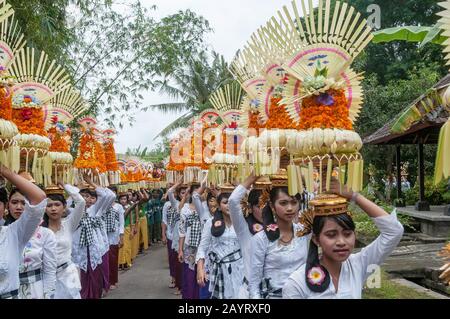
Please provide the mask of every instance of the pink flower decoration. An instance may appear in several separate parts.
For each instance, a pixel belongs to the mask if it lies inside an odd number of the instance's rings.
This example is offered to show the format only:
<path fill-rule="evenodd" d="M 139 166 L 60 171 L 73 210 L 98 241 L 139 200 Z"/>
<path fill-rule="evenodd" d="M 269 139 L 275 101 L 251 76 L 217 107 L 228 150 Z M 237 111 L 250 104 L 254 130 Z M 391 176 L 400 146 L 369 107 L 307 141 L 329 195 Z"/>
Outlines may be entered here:
<path fill-rule="evenodd" d="M 222 225 L 222 221 L 221 220 L 217 220 L 214 224 L 215 227 L 220 227 Z"/>
<path fill-rule="evenodd" d="M 276 224 L 271 224 L 267 226 L 267 231 L 276 231 L 278 229 L 278 225 Z"/>
<path fill-rule="evenodd" d="M 308 272 L 307 277 L 310 284 L 319 286 L 323 283 L 326 277 L 326 275 L 322 268 L 320 267 L 312 267 Z"/>
<path fill-rule="evenodd" d="M 28 263 L 31 262 L 31 258 L 27 257 L 24 259 L 24 263 Z"/>

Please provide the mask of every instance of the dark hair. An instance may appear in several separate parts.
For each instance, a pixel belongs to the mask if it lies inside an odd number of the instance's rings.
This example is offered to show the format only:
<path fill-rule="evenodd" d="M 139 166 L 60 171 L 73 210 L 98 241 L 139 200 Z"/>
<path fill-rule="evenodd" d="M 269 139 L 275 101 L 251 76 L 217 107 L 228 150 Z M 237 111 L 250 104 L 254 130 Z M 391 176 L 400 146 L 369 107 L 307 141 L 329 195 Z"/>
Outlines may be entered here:
<path fill-rule="evenodd" d="M 305 271 L 305 278 L 308 288 L 314 292 L 323 292 L 329 287 L 330 281 L 330 277 L 329 273 L 326 268 L 321 265 L 319 259 L 318 248 L 312 239 L 311 239 L 306 262 Z M 320 235 L 327 220 L 331 220 L 335 222 L 340 226 L 346 230 L 355 230 L 355 225 L 352 219 L 348 214 L 345 213 L 343 214 L 328 216 L 318 216 L 314 218 L 312 227 L 312 231 L 317 239 Z M 321 284 L 313 285 L 308 279 L 308 272 L 314 267 L 320 267 L 325 274 L 325 279 Z"/>
<path fill-rule="evenodd" d="M 230 195 L 229 193 L 221 193 L 218 197 L 217 202 L 218 200 L 219 207 L 214 215 L 212 222 L 211 231 L 212 236 L 217 237 L 218 237 L 222 236 L 225 231 L 225 224 L 223 214 L 221 210 L 220 209 L 220 203 L 223 199 L 227 199 L 231 196 Z"/>
<path fill-rule="evenodd" d="M 278 227 L 274 230 L 268 229 L 267 225 L 276 224 L 274 214 L 268 202 L 263 209 L 262 214 L 264 230 L 266 234 L 268 239 L 272 242 L 278 240 L 280 236 L 280 231 Z M 288 187 L 275 187 L 271 189 L 269 198 L 272 205 L 275 205 L 276 200 L 281 193 L 283 193 L 289 196 Z M 299 201 L 298 195 L 294 196 Z"/>
<path fill-rule="evenodd" d="M 87 194 L 91 196 L 96 198 L 98 197 L 96 192 L 95 190 L 91 190 L 91 189 L 86 188 L 81 190 L 80 189 L 80 194 Z"/>
<path fill-rule="evenodd" d="M 116 186 L 112 185 L 113 186 L 108 186 L 109 189 L 115 193 L 117 193 L 117 191 L 118 191 Z"/>
<path fill-rule="evenodd" d="M 23 195 L 21 191 L 17 188 L 14 187 L 14 189 L 13 187 L 10 193 L 8 201 L 9 200 L 10 200 L 13 195 L 17 193 L 21 194 L 22 195 Z"/>
<path fill-rule="evenodd" d="M 64 207 L 65 205 L 66 207 L 67 203 L 66 200 L 62 194 L 49 194 L 47 197 L 47 198 L 52 200 L 53 201 L 58 201 L 62 203 Z"/>
<path fill-rule="evenodd" d="M 213 193 L 210 193 L 210 191 L 207 195 L 206 201 L 208 202 L 212 199 L 216 199 L 216 198 Z"/>
<path fill-rule="evenodd" d="M 262 192 L 261 190 L 254 189 L 252 190 L 251 190 L 248 196 L 248 197 L 247 201 L 251 209 L 253 206 L 255 206 L 259 205 L 259 200 L 261 196 Z"/>
<path fill-rule="evenodd" d="M 118 196 L 118 200 L 120 201 L 120 199 L 124 197 L 128 200 L 128 195 L 126 194 L 122 194 Z"/>
<path fill-rule="evenodd" d="M 0 188 L 0 202 L 2 202 L 6 207 L 6 203 L 8 202 L 8 194 L 5 188 Z"/>

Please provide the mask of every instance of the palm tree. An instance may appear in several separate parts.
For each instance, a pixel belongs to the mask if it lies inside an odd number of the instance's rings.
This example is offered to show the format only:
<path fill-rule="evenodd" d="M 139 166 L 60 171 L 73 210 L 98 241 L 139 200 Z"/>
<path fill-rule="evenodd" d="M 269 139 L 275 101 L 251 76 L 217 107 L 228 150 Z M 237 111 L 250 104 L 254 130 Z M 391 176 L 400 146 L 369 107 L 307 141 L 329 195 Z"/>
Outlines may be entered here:
<path fill-rule="evenodd" d="M 170 76 L 162 81 L 158 81 L 157 85 L 161 93 L 166 93 L 171 99 L 181 100 L 181 102 L 173 103 L 167 103 L 149 106 L 152 108 L 159 110 L 164 113 L 173 112 L 184 112 L 183 115 L 163 129 L 155 138 L 162 136 L 166 136 L 178 128 L 187 127 L 191 119 L 206 109 L 211 107 L 209 100 L 210 95 L 221 86 L 234 81 L 223 56 L 213 52 L 211 58 L 205 50 L 194 56 L 184 67 L 177 70 Z"/>

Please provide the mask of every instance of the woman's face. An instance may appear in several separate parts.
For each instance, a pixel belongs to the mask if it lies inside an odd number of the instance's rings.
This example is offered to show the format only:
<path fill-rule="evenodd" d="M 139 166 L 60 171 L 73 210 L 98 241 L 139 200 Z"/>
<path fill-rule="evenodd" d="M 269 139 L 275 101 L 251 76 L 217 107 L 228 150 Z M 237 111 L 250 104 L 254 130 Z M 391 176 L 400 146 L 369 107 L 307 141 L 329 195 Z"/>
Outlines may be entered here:
<path fill-rule="evenodd" d="M 119 203 L 123 206 L 127 205 L 128 201 L 128 200 L 127 196 L 121 196 L 119 199 Z"/>
<path fill-rule="evenodd" d="M 50 219 L 54 221 L 59 220 L 62 218 L 65 211 L 66 207 L 63 203 L 59 201 L 55 201 L 49 198 L 48 198 L 46 210 L 46 213 L 49 218 Z"/>
<path fill-rule="evenodd" d="M 331 219 L 327 219 L 321 232 L 318 239 L 315 235 L 313 239 L 317 245 L 321 247 L 322 249 L 323 256 L 333 261 L 338 262 L 342 262 L 348 259 L 354 248 L 355 244 L 355 235 L 354 231 L 344 228 Z"/>
<path fill-rule="evenodd" d="M 217 199 L 215 197 L 211 197 L 208 201 L 208 203 L 207 204 L 209 209 L 211 213 L 215 213 L 216 209 L 217 211 L 218 202 L 217 204 Z"/>
<path fill-rule="evenodd" d="M 222 198 L 219 207 L 220 205 L 220 211 L 226 215 L 229 215 L 228 206 L 228 198 Z"/>
<path fill-rule="evenodd" d="M 91 195 L 87 193 L 81 193 L 81 196 L 85 199 L 86 203 L 86 208 L 88 208 L 95 204 L 97 200 L 97 197 Z"/>
<path fill-rule="evenodd" d="M 25 207 L 25 198 L 21 193 L 17 192 L 15 192 L 10 198 L 8 204 L 8 210 L 12 217 L 17 220 L 19 218 L 23 212 Z"/>
<path fill-rule="evenodd" d="M 293 222 L 299 211 L 299 201 L 294 197 L 288 196 L 285 192 L 280 192 L 276 199 L 274 204 L 271 203 L 272 209 L 275 213 L 278 219 L 288 222 Z"/>
<path fill-rule="evenodd" d="M 187 191 L 187 189 L 186 188 L 182 188 L 184 189 L 179 190 L 179 196 L 181 200 L 185 195 L 185 194 Z"/>

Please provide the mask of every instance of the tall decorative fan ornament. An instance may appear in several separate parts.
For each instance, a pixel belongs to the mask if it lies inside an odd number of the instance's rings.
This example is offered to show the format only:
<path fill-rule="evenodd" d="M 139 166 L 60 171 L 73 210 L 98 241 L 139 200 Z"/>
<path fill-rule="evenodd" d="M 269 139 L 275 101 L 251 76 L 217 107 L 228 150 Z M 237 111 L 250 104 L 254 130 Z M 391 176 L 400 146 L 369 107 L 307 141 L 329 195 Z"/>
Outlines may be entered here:
<path fill-rule="evenodd" d="M 21 169 L 32 172 L 37 183 L 43 183 L 49 180 L 52 170 L 50 157 L 47 156 L 51 143 L 45 130 L 44 117 L 43 109 L 48 102 L 63 92 L 70 84 L 69 78 L 64 69 L 53 61 L 49 61 L 46 52 L 41 52 L 39 56 L 33 48 L 28 47 L 18 52 L 13 63 L 10 68 L 11 75 L 15 77 L 17 81 L 13 89 L 13 120 L 19 129 L 19 133 L 15 138 L 19 145 L 21 153 Z"/>
<path fill-rule="evenodd" d="M 73 179 L 73 158 L 69 151 L 72 143 L 71 138 L 71 131 L 68 125 L 76 118 L 87 110 L 87 106 L 79 92 L 70 87 L 60 94 L 50 100 L 48 104 L 43 107 L 45 128 L 48 134 L 51 144 L 48 155 L 51 159 L 52 165 L 52 179 L 46 182 L 56 186 L 58 180 L 62 180 L 66 183 L 72 183 Z"/>
<path fill-rule="evenodd" d="M 244 127 L 249 127 L 249 135 L 259 136 L 259 131 L 263 126 L 259 119 L 260 109 L 260 99 L 259 97 L 265 84 L 266 80 L 263 76 L 259 74 L 258 65 L 255 57 L 251 56 L 247 50 L 245 50 L 237 53 L 230 66 L 230 71 L 238 82 L 239 82 L 246 93 L 242 100 L 241 106 L 242 114 L 239 126 Z"/>
<path fill-rule="evenodd" d="M 289 74 L 289 79 L 283 92 L 282 104 L 285 104 L 291 118 L 299 124 L 300 131 L 290 135 L 286 145 L 289 153 L 298 157 L 295 162 L 300 164 L 299 171 L 303 172 L 307 181 L 313 180 L 314 165 L 319 172 L 320 178 L 326 172 L 326 186 L 321 184 L 319 192 L 328 189 L 330 177 L 334 166 L 348 165 L 348 183 L 355 191 L 362 187 L 362 171 L 363 163 L 359 151 L 362 146 L 361 138 L 353 129 L 353 124 L 359 114 L 363 98 L 363 94 L 360 82 L 362 78 L 361 74 L 357 74 L 349 67 L 353 61 L 372 39 L 371 28 L 355 9 L 344 2 L 336 1 L 333 13 L 330 0 L 319 0 L 317 9 L 313 8 L 312 1 L 301 0 L 302 14 L 293 0 L 291 12 L 286 6 L 278 14 L 281 23 L 272 22 L 272 28 L 268 28 L 268 37 L 274 46 L 280 46 L 279 34 L 284 33 L 294 35 L 289 37 L 289 44 L 279 49 L 285 60 L 282 66 Z M 294 164 L 289 167 L 291 173 L 290 180 L 298 183 L 299 172 Z M 291 185 L 291 193 L 295 193 L 301 185 Z M 309 182 L 307 187 L 311 192 L 313 183 Z M 292 48 L 291 52 L 285 48 Z"/>
<path fill-rule="evenodd" d="M 190 152 L 186 152 L 189 150 L 190 140 L 188 137 L 190 135 L 189 130 L 185 129 L 180 131 L 177 136 L 171 139 L 169 147 L 170 147 L 170 154 L 168 163 L 166 167 L 167 173 L 167 182 L 172 183 L 176 183 L 181 175 L 182 176 L 185 166 L 185 159 L 189 156 L 190 158 Z"/>
<path fill-rule="evenodd" d="M 284 130 L 291 129 L 296 129 L 298 125 L 289 116 L 284 105 L 280 103 L 287 78 L 286 72 L 282 67 L 284 55 L 278 51 L 278 47 L 267 38 L 268 29 L 273 29 L 270 21 L 266 25 L 257 30 L 251 37 L 244 49 L 247 55 L 252 56 L 257 66 L 259 72 L 266 80 L 265 84 L 258 98 L 260 107 L 260 122 L 263 123 L 265 128 L 269 130 L 276 129 L 280 129 Z M 286 34 L 280 35 L 287 42 L 289 39 Z"/>
<path fill-rule="evenodd" d="M 109 184 L 114 185 L 120 184 L 121 180 L 120 179 L 120 172 L 118 164 L 115 150 L 114 145 L 114 138 L 116 131 L 112 129 L 107 129 L 103 131 L 104 140 L 103 147 L 105 156 L 107 175 L 108 173 Z"/>
<path fill-rule="evenodd" d="M 248 133 L 248 126 L 242 126 L 243 121 L 241 119 L 244 113 L 241 109 L 243 92 L 240 86 L 235 84 L 228 84 L 212 94 L 210 98 L 210 102 L 219 113 L 223 122 L 221 138 L 221 147 L 214 153 L 213 160 L 214 165 L 210 169 L 210 181 L 217 185 L 226 185 L 231 183 L 245 175 L 243 172 L 245 160 L 241 153 L 241 145 L 246 138 Z"/>
<path fill-rule="evenodd" d="M 14 138 L 19 132 L 18 128 L 12 120 L 12 109 L 13 87 L 15 83 L 15 78 L 10 74 L 9 70 L 11 65 L 14 61 L 15 55 L 25 46 L 25 40 L 19 29 L 18 25 L 13 16 L 14 12 L 9 4 L 5 1 L 0 0 L 0 162 L 14 171 L 19 171 L 20 167 L 20 151 L 17 142 Z"/>
<path fill-rule="evenodd" d="M 440 130 L 436 160 L 434 181 L 436 185 L 441 182 L 443 178 L 448 179 L 450 176 L 450 117 Z M 444 52 L 446 54 L 447 65 L 450 65 L 450 0 L 445 1 L 438 4 L 445 9 L 437 15 L 441 17 L 439 21 L 440 27 L 443 31 L 443 36 L 448 37 L 443 44 L 445 47 Z M 444 93 L 443 100 L 444 101 L 443 105 L 450 114 L 450 88 L 447 88 L 446 92 Z"/>

